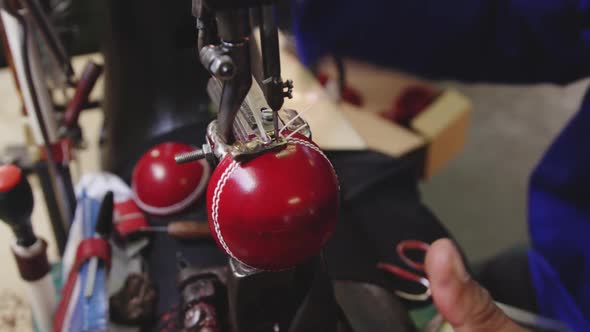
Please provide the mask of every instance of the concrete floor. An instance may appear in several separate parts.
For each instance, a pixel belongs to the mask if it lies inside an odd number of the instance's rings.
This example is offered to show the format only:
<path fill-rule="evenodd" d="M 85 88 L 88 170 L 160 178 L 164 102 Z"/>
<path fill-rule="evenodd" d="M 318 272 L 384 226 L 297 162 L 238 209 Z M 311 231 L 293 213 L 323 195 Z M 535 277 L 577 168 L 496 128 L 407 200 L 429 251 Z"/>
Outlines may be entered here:
<path fill-rule="evenodd" d="M 444 82 L 442 86 L 451 86 L 459 90 L 471 99 L 474 105 L 473 119 L 466 148 L 463 153 L 438 175 L 422 186 L 423 199 L 449 229 L 464 249 L 470 261 L 478 261 L 495 254 L 504 249 L 527 243 L 528 237 L 526 221 L 527 185 L 529 175 L 551 142 L 577 110 L 589 81 L 583 80 L 564 87 L 548 85 L 520 86 L 477 84 L 470 85 Z"/>

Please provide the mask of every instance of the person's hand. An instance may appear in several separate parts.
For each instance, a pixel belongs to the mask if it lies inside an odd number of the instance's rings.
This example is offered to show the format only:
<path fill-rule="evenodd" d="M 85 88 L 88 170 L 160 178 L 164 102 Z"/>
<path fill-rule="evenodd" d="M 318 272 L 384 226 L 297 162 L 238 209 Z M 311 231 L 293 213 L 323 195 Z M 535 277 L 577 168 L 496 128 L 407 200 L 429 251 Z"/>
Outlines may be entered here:
<path fill-rule="evenodd" d="M 427 253 L 425 262 L 427 275 L 430 282 L 433 300 L 439 312 L 452 326 L 456 332 L 476 331 L 493 331 L 497 332 L 520 331 L 528 331 L 512 321 L 496 306 L 488 292 L 470 277 L 454 244 L 448 239 L 441 239 L 433 243 Z"/>

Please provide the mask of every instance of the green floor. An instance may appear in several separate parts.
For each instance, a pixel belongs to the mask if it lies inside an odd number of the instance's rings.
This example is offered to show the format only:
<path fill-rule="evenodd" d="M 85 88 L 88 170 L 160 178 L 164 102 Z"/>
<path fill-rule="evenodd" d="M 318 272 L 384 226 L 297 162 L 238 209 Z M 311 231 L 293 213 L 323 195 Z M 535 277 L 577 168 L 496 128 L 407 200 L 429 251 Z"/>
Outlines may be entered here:
<path fill-rule="evenodd" d="M 576 111 L 589 81 L 581 81 L 565 87 L 546 85 L 528 86 L 486 85 L 482 84 L 470 85 L 447 83 L 442 84 L 455 87 L 474 101 L 474 112 L 467 145 L 463 153 L 436 177 L 422 186 L 424 200 L 455 236 L 471 261 L 478 261 L 495 254 L 504 249 L 527 242 L 526 209 L 526 193 L 529 174 L 555 136 Z"/>

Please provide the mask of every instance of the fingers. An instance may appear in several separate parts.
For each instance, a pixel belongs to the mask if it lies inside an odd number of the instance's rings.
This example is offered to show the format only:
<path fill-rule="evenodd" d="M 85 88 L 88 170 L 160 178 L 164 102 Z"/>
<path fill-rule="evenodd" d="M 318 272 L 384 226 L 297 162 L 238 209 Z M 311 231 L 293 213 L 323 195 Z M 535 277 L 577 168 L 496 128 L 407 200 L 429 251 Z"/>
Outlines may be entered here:
<path fill-rule="evenodd" d="M 453 327 L 456 332 L 475 331 L 494 331 L 498 332 L 517 331 L 527 331 L 511 321 L 496 305 L 488 292 L 470 277 L 464 266 L 462 259 L 453 243 L 447 238 L 434 242 L 426 254 L 426 270 L 431 286 L 432 295 L 436 306 L 441 314 Z"/>

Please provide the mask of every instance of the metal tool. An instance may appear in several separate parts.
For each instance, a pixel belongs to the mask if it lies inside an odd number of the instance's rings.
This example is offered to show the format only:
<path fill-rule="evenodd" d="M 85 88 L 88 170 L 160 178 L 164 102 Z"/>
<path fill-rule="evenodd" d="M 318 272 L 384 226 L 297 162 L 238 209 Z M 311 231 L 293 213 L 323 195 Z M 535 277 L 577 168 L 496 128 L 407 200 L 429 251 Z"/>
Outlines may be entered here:
<path fill-rule="evenodd" d="M 5 29 L 6 44 L 16 81 L 19 86 L 30 127 L 34 135 L 35 143 L 41 150 L 45 157 L 42 161 L 38 171 L 51 219 L 53 229 L 60 252 L 62 252 L 65 245 L 67 231 L 75 208 L 75 197 L 68 165 L 69 159 L 63 157 L 64 153 L 55 154 L 63 148 L 60 139 L 56 116 L 44 71 L 42 67 L 42 61 L 36 38 L 40 36 L 50 39 L 45 40 L 54 56 L 64 69 L 64 76 L 68 77 L 72 74 L 71 67 L 56 42 L 55 36 L 47 26 L 47 22 L 35 1 L 23 0 L 24 1 L 2 2 L 0 10 L 0 18 Z"/>
<path fill-rule="evenodd" d="M 168 223 L 166 226 L 153 226 L 140 229 L 143 232 L 155 232 L 166 233 L 171 236 L 180 239 L 202 239 L 211 238 L 211 235 L 208 223 L 204 222 L 188 221 L 177 221 Z"/>
<path fill-rule="evenodd" d="M 410 250 L 415 250 L 423 252 L 425 254 L 430 246 L 424 242 L 416 240 L 406 240 L 399 243 L 396 247 L 396 251 L 401 260 L 410 268 L 417 272 L 417 274 L 404 268 L 391 264 L 382 262 L 377 264 L 377 267 L 382 270 L 389 272 L 401 278 L 415 282 L 416 282 L 423 286 L 425 289 L 424 293 L 415 294 L 400 290 L 396 290 L 395 293 L 400 297 L 412 301 L 426 301 L 431 297 L 430 283 L 424 274 L 425 268 L 424 263 L 410 258 L 406 252 Z"/>
<path fill-rule="evenodd" d="M 63 71 L 66 81 L 71 82 L 73 79 L 74 71 L 64 46 L 58 37 L 56 32 L 48 17 L 43 10 L 38 0 L 19 0 L 22 6 L 29 12 L 34 23 L 37 27 L 40 34 L 47 47 L 52 58 L 57 64 L 59 68 Z"/>
<path fill-rule="evenodd" d="M 47 255 L 47 243 L 42 239 L 37 237 L 33 230 L 30 219 L 34 203 L 32 191 L 27 179 L 19 168 L 13 165 L 0 166 L 0 219 L 11 228 L 16 238 L 16 242 L 10 246 L 21 277 L 27 284 L 28 292 L 34 318 L 37 326 L 41 332 L 51 332 L 53 316 L 52 315 L 57 305 L 56 290 L 50 272 L 51 268 Z"/>
<path fill-rule="evenodd" d="M 103 66 L 88 60 L 77 83 L 74 95 L 69 102 L 64 112 L 63 121 L 62 125 L 60 129 L 60 134 L 71 138 L 74 142 L 76 146 L 84 146 L 82 135 L 78 120 L 81 113 L 89 104 L 89 97 L 95 85 L 103 70 Z"/>
<path fill-rule="evenodd" d="M 281 77 L 277 26 L 273 15 L 274 1 L 269 0 L 229 1 L 193 0 L 193 13 L 196 17 L 199 31 L 198 45 L 201 62 L 213 77 L 214 85 L 221 85 L 220 94 L 211 97 L 218 106 L 217 120 L 211 124 L 208 134 L 209 147 L 196 151 L 190 155 L 179 156 L 178 161 L 183 162 L 193 161 L 207 157 L 210 150 L 218 159 L 228 151 L 234 158 L 242 156 L 251 157 L 269 149 L 273 149 L 285 143 L 279 134 L 280 124 L 278 113 L 282 106 L 285 98 L 292 98 L 293 82 L 288 80 L 284 82 Z M 261 59 L 251 59 L 250 48 L 259 48 L 252 36 L 250 18 L 253 13 L 260 14 Z M 257 138 L 248 137 L 247 143 L 235 136 L 245 129 L 255 129 Z M 273 129 L 268 131 L 262 120 L 262 111 L 269 108 L 273 113 L 269 121 Z M 256 61 L 262 61 L 262 73 L 253 73 L 252 64 Z M 253 76 L 262 78 L 262 82 L 252 80 Z M 243 107 L 250 108 L 244 117 Z"/>
<path fill-rule="evenodd" d="M 114 227 L 113 222 L 114 198 L 113 192 L 109 190 L 105 195 L 101 204 L 95 228 L 95 237 L 104 239 L 108 241 Z M 88 272 L 88 278 L 85 285 L 84 292 L 84 296 L 87 298 L 92 296 L 98 265 L 98 258 L 95 257 L 90 260 Z"/>

